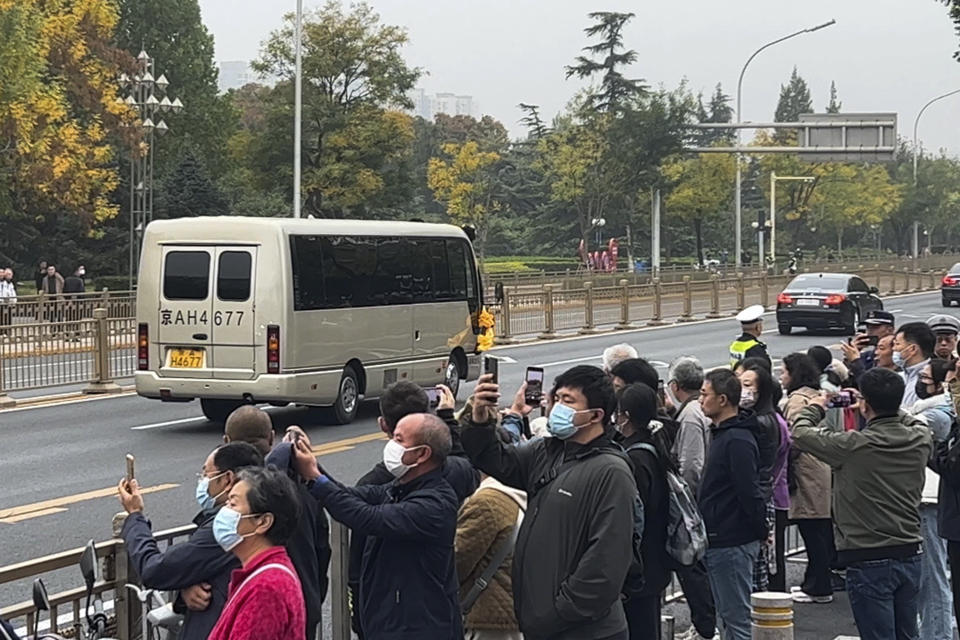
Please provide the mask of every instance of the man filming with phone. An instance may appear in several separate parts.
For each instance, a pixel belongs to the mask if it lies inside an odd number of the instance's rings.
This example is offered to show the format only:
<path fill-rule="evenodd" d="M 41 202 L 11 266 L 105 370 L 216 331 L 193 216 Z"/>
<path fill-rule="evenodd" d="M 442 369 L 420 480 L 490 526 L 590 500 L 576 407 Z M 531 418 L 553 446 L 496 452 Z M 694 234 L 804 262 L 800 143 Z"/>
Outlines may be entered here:
<path fill-rule="evenodd" d="M 925 478 L 925 467 L 932 448 L 930 429 L 920 421 L 899 412 L 905 389 L 904 378 L 892 371 L 875 368 L 862 375 L 859 391 L 845 390 L 867 422 L 865 429 L 839 432 L 821 428 L 827 406 L 843 404 L 840 399 L 824 395 L 813 399 L 798 415 L 792 426 L 793 446 L 820 459 L 833 468 L 833 515 L 837 560 L 847 567 L 846 584 L 855 621 L 863 638 L 917 637 L 923 537 L 921 531 L 920 507 Z"/>
<path fill-rule="evenodd" d="M 852 337 L 847 341 L 840 344 L 844 358 L 844 362 L 848 367 L 852 376 L 857 379 L 867 371 L 875 367 L 880 367 L 894 369 L 892 359 L 888 356 L 892 355 L 892 340 L 896 332 L 894 314 L 880 309 L 869 312 L 864 321 L 865 330 Z"/>

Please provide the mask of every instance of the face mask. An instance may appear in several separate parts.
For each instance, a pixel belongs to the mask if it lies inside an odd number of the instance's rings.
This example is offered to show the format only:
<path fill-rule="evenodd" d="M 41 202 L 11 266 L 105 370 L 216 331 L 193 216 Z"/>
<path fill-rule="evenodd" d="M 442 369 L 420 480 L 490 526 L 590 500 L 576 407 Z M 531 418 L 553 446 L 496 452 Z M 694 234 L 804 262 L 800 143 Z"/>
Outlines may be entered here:
<path fill-rule="evenodd" d="M 749 389 L 743 389 L 741 395 L 740 404 L 739 402 L 740 407 L 746 409 L 750 409 L 754 407 L 756 403 L 756 398 L 753 390 Z"/>
<path fill-rule="evenodd" d="M 385 467 L 394 477 L 399 479 L 403 476 L 411 469 L 417 466 L 417 464 L 410 465 L 403 463 L 402 459 L 404 454 L 408 451 L 419 448 L 420 446 L 408 448 L 404 448 L 401 444 L 391 439 L 385 446 L 383 452 L 383 462 Z"/>
<path fill-rule="evenodd" d="M 919 380 L 916 384 L 915 390 L 916 394 L 919 399 L 923 400 L 927 399 L 931 397 L 935 394 L 928 391 L 928 385 Z"/>
<path fill-rule="evenodd" d="M 204 511 L 213 510 L 216 506 L 216 498 L 223 494 L 223 491 L 215 496 L 209 495 L 209 485 L 212 480 L 221 477 L 225 472 L 212 477 L 202 476 L 198 479 L 195 496 L 199 507 Z"/>
<path fill-rule="evenodd" d="M 898 368 L 903 368 L 905 363 L 902 353 L 899 351 L 894 350 L 892 353 L 892 360 L 894 365 Z"/>
<path fill-rule="evenodd" d="M 227 507 L 223 507 L 217 514 L 213 523 L 213 535 L 218 543 L 224 551 L 229 552 L 238 545 L 246 538 L 254 535 L 253 533 L 242 535 L 238 533 L 238 526 L 241 519 L 253 517 L 260 514 L 242 515 L 234 509 Z"/>
<path fill-rule="evenodd" d="M 576 414 L 585 411 L 578 411 L 564 404 L 558 403 L 554 405 L 548 418 L 548 430 L 551 435 L 561 440 L 566 440 L 573 436 L 580 427 L 574 424 L 574 418 Z"/>

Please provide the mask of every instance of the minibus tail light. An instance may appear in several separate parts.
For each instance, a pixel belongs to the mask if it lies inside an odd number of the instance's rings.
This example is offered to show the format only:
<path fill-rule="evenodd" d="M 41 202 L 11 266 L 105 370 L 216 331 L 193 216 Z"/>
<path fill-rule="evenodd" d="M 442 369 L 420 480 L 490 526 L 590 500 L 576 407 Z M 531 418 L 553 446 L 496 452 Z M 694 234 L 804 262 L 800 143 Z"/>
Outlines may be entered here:
<path fill-rule="evenodd" d="M 138 370 L 143 371 L 149 370 L 149 332 L 147 323 L 138 323 Z"/>
<path fill-rule="evenodd" d="M 280 370 L 280 328 L 276 325 L 268 325 L 267 330 L 267 373 L 272 374 L 278 374 Z"/>

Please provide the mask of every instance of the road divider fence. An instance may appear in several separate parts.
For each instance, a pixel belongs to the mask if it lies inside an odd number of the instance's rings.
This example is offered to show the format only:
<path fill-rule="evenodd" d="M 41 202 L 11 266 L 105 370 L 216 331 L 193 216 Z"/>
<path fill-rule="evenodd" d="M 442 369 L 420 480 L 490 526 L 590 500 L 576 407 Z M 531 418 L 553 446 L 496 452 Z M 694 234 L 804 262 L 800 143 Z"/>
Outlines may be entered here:
<path fill-rule="evenodd" d="M 512 344 L 522 339 L 552 339 L 564 335 L 587 334 L 662 325 L 668 322 L 684 322 L 733 316 L 746 306 L 758 304 L 769 310 L 775 310 L 778 293 L 796 276 L 789 274 L 774 275 L 737 273 L 724 277 L 715 273 L 705 280 L 695 280 L 685 275 L 680 282 L 666 283 L 657 278 L 647 284 L 633 284 L 623 278 L 614 286 L 599 286 L 591 281 L 584 282 L 580 288 L 568 289 L 549 284 L 540 290 L 516 293 L 505 289 L 501 304 L 493 306 L 497 344 Z M 937 290 L 945 269 L 918 270 L 870 265 L 855 265 L 847 272 L 861 276 L 881 296 Z"/>

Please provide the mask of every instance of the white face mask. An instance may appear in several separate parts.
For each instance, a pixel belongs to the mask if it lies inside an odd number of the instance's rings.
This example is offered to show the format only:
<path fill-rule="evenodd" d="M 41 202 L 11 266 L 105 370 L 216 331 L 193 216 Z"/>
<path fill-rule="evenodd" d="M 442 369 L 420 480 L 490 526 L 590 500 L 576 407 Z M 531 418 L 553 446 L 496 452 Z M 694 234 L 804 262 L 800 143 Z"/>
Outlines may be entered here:
<path fill-rule="evenodd" d="M 391 439 L 386 444 L 383 451 L 383 462 L 385 467 L 394 477 L 399 479 L 403 476 L 411 469 L 417 466 L 417 464 L 404 464 L 402 460 L 405 452 L 425 446 L 421 445 L 409 448 L 405 448 L 395 440 Z"/>
<path fill-rule="evenodd" d="M 740 404 L 739 402 L 740 407 L 746 409 L 750 409 L 754 407 L 756 403 L 756 399 L 754 391 L 751 389 L 743 389 L 741 393 Z"/>

